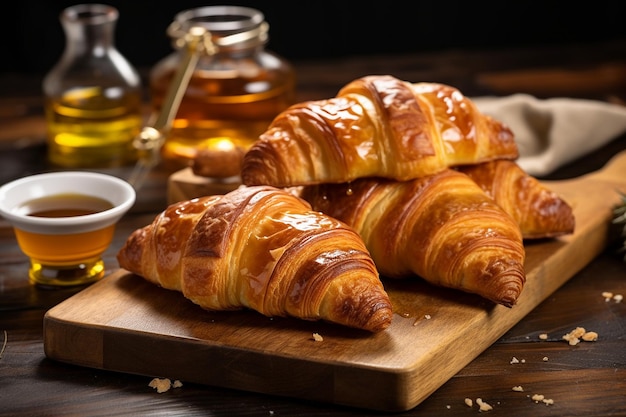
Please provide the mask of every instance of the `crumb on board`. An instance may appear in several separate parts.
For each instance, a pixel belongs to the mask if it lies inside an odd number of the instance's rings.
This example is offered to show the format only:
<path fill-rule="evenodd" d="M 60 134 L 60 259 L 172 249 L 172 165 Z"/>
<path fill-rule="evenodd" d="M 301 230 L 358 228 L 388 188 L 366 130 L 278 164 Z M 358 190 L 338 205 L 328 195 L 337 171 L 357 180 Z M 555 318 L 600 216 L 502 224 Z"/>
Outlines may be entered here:
<path fill-rule="evenodd" d="M 548 338 L 548 334 L 546 333 L 543 333 L 539 334 L 539 339 L 542 340 L 547 340 Z"/>
<path fill-rule="evenodd" d="M 541 359 L 545 362 L 546 362 L 550 359 L 546 356 L 545 356 Z"/>
<path fill-rule="evenodd" d="M 604 291 L 601 295 L 605 300 L 605 302 L 610 302 L 612 299 L 615 303 L 619 303 L 624 300 L 623 299 L 623 295 L 621 294 L 615 294 L 612 292 L 608 291 Z"/>
<path fill-rule="evenodd" d="M 317 342 L 319 342 L 323 341 L 323 337 L 318 333 L 313 333 L 312 336 L 313 340 Z"/>
<path fill-rule="evenodd" d="M 476 398 L 476 403 L 479 407 L 479 411 L 482 412 L 490 411 L 494 408 L 491 405 L 483 401 L 482 398 Z"/>
<path fill-rule="evenodd" d="M 465 398 L 464 401 L 464 402 L 468 407 L 472 407 L 473 405 L 473 400 L 469 398 Z"/>
<path fill-rule="evenodd" d="M 425 320 L 429 320 L 433 317 L 429 314 L 425 314 L 421 317 Z M 417 326 L 421 320 L 419 317 L 413 322 L 413 326 Z"/>
<path fill-rule="evenodd" d="M 552 405 L 554 404 L 554 400 L 552 399 L 545 398 L 545 396 L 541 394 L 535 394 L 530 398 L 536 403 L 542 403 L 546 405 Z"/>
<path fill-rule="evenodd" d="M 598 337 L 598 333 L 591 331 L 587 331 L 582 327 L 578 327 L 573 330 L 562 337 L 564 340 L 568 341 L 569 345 L 573 346 L 578 344 L 581 340 L 589 342 L 593 341 L 597 341 Z"/>
<path fill-rule="evenodd" d="M 155 389 L 159 393 L 163 393 L 167 391 L 171 388 L 178 388 L 183 386 L 182 382 L 176 379 L 173 383 L 169 378 L 153 378 L 149 384 L 150 387 Z"/>
<path fill-rule="evenodd" d="M 518 386 L 516 386 L 512 387 L 512 390 L 518 392 L 524 392 L 524 390 L 522 386 L 520 385 Z"/>
<path fill-rule="evenodd" d="M 587 332 L 582 336 L 582 340 L 587 341 L 597 341 L 598 337 L 598 335 L 596 332 L 590 331 L 588 332 Z"/>
<path fill-rule="evenodd" d="M 511 362 L 510 360 L 510 364 L 516 364 L 520 362 L 519 359 L 515 358 L 517 357 L 512 357 Z"/>

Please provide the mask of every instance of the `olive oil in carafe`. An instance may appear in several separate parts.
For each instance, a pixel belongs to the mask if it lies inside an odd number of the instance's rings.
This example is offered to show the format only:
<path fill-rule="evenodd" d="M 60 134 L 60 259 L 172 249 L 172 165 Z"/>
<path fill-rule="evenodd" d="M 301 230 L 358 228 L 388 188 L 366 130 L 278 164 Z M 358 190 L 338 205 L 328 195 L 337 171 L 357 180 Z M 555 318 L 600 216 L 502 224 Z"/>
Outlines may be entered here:
<path fill-rule="evenodd" d="M 142 126 L 141 107 L 141 97 L 138 91 L 116 88 L 86 87 L 71 90 L 58 97 L 47 97 L 45 109 L 48 131 L 48 152 L 50 161 L 54 164 L 66 167 L 106 167 L 128 165 L 136 160 L 136 151 L 132 144 L 133 139 L 138 135 Z"/>

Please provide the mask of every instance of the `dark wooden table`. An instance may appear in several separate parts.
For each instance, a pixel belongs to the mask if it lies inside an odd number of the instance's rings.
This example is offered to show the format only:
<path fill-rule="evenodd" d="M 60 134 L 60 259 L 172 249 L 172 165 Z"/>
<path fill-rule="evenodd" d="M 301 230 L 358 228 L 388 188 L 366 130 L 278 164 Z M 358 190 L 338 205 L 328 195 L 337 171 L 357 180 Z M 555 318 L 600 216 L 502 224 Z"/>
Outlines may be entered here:
<path fill-rule="evenodd" d="M 539 416 L 557 416 L 626 415 L 626 302 L 605 301 L 601 293 L 626 294 L 626 264 L 618 252 L 616 235 L 607 236 L 607 249 L 483 353 L 417 407 L 400 415 L 421 416 L 477 415 L 479 411 L 464 404 L 464 399 L 481 397 L 493 406 L 492 415 Z M 349 416 L 382 415 L 370 411 L 192 384 L 160 394 L 148 386 L 151 378 L 67 365 L 46 358 L 43 348 L 42 319 L 48 309 L 76 293 L 81 289 L 44 290 L 28 285 L 27 260 L 18 248 L 11 228 L 4 220 L 0 221 L 0 415 L 20 416 L 191 415 L 266 416 Z M 344 84 L 357 77 L 369 74 L 389 74 L 411 81 L 438 81 L 456 86 L 468 95 L 502 95 L 524 92 L 541 97 L 565 96 L 623 103 L 626 99 L 626 42 L 493 51 L 447 51 L 416 56 L 349 57 L 331 62 L 297 62 L 300 100 L 331 97 Z M 46 159 L 39 77 L 3 73 L 0 80 L 0 184 L 25 175 L 50 170 Z M 149 222 L 166 204 L 165 187 L 168 171 L 156 170 L 139 194 L 136 206 L 119 224 L 113 244 L 104 257 L 110 273 L 117 268 L 115 254 L 131 231 Z M 545 179 L 571 178 L 602 167 L 615 153 L 626 149 L 626 135 L 622 135 L 600 149 L 554 172 Z M 540 343 L 536 336 L 539 331 L 564 334 L 579 326 L 597 332 L 599 341 L 571 346 L 566 343 Z M 512 391 L 517 384 L 526 387 L 528 394 L 539 393 L 555 401 L 552 405 L 536 403 L 528 396 Z M 129 170 L 124 168 L 105 171 L 125 178 Z M 512 357 L 524 359 L 526 363 L 511 365 Z"/>

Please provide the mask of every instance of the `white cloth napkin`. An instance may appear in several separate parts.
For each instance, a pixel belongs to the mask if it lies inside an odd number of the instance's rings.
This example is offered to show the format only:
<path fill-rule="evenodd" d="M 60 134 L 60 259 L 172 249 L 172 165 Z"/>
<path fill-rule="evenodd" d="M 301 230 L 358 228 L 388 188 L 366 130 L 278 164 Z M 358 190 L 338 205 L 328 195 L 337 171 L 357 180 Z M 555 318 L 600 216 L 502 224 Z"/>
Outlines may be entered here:
<path fill-rule="evenodd" d="M 526 94 L 515 94 L 504 97 L 476 97 L 472 99 L 481 111 L 505 123 L 512 129 L 519 147 L 520 157 L 517 162 L 528 173 L 535 176 L 547 175 L 563 165 L 599 148 L 626 131 L 626 107 L 599 101 L 581 99 L 561 98 L 540 99 Z"/>

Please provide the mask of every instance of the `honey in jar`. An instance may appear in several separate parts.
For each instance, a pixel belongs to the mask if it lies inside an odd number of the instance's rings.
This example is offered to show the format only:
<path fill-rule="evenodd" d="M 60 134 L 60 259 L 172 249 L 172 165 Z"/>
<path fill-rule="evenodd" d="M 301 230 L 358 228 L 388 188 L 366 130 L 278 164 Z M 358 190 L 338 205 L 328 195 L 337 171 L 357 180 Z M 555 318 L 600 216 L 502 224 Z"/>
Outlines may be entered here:
<path fill-rule="evenodd" d="M 295 80 L 293 68 L 286 60 L 265 49 L 268 27 L 261 12 L 251 8 L 232 6 L 211 6 L 187 10 L 177 14 L 168 31 L 177 50 L 156 64 L 150 73 L 150 89 L 152 106 L 155 113 L 161 111 L 174 75 L 183 63 L 181 50 L 184 46 L 184 38 L 191 28 L 200 26 L 207 30 L 212 48 L 206 48 L 200 53 L 166 137 L 161 153 L 165 164 L 173 169 L 190 166 L 199 149 L 223 149 L 227 145 L 233 148 L 247 150 L 267 128 L 275 116 L 294 102 L 295 92 Z"/>

